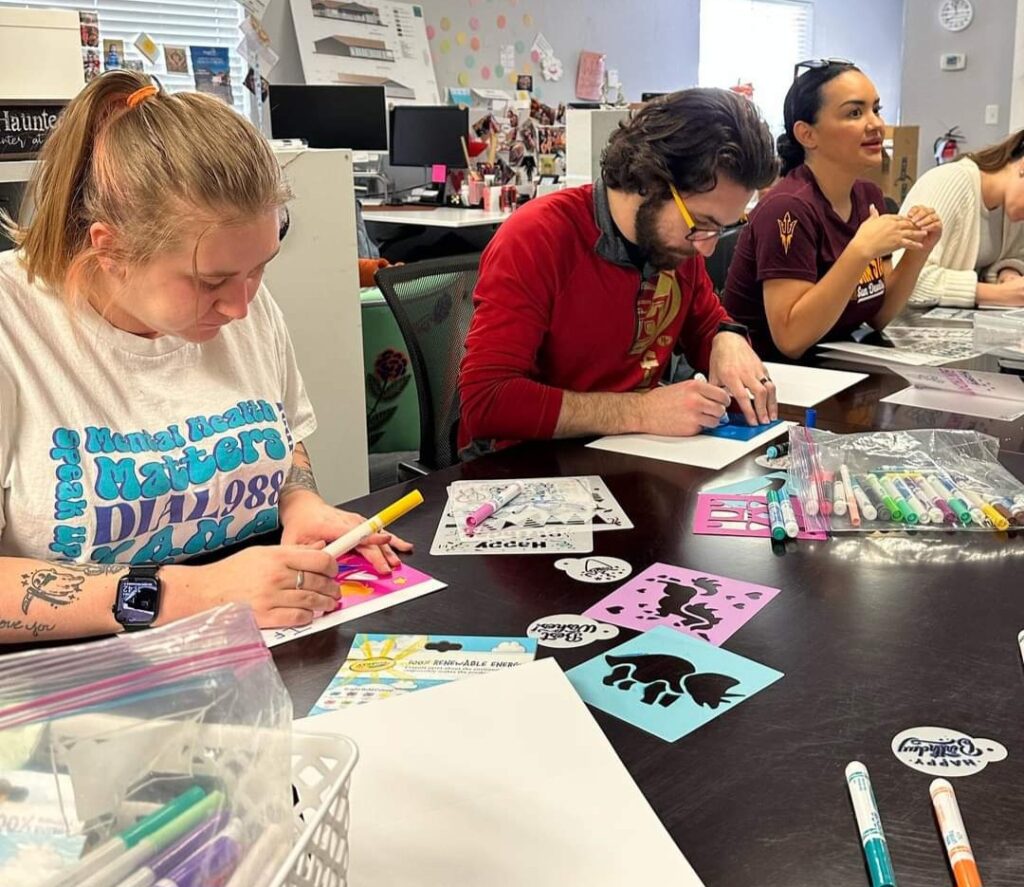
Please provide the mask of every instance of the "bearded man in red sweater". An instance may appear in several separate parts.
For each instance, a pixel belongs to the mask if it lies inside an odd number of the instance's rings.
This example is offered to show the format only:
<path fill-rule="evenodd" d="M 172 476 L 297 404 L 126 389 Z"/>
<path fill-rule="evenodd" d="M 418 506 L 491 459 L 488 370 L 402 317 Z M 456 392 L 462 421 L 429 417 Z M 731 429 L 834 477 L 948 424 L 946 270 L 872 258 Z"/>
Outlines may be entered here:
<path fill-rule="evenodd" d="M 465 456 L 523 440 L 641 432 L 684 437 L 716 425 L 733 397 L 751 425 L 777 418 L 774 387 L 741 326 L 732 322 L 715 294 L 704 263 L 722 237 L 732 235 L 745 221 L 744 210 L 755 190 L 769 185 L 778 170 L 771 133 L 750 101 L 723 89 L 688 89 L 648 102 L 613 134 L 602 158 L 602 181 L 533 200 L 506 221 L 483 253 L 474 300 L 475 308 L 460 374 L 461 418 L 458 446 Z M 707 378 L 660 385 L 673 350 L 682 352 L 690 366 Z"/>

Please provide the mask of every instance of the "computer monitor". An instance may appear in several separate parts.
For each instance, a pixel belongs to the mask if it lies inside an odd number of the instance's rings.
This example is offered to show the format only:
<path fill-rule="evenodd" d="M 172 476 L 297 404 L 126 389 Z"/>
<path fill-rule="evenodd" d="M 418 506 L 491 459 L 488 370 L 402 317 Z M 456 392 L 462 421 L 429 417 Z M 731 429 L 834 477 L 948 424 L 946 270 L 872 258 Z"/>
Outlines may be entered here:
<path fill-rule="evenodd" d="M 346 148 L 358 151 L 386 151 L 388 147 L 385 90 L 382 86 L 311 85 L 272 85 L 269 90 L 269 99 L 272 135 L 277 139 L 291 138 L 304 140 L 312 148 Z"/>
<path fill-rule="evenodd" d="M 390 119 L 390 163 L 394 166 L 413 166 L 424 167 L 439 164 L 451 168 L 464 168 L 466 164 L 461 140 L 468 137 L 469 120 L 468 109 L 450 106 L 403 105 L 392 107 Z"/>

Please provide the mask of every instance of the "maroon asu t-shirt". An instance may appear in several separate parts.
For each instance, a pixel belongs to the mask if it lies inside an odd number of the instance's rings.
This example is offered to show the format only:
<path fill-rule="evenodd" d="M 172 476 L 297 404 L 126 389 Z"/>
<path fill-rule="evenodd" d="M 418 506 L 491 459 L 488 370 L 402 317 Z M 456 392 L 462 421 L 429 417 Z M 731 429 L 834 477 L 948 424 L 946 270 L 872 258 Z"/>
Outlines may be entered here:
<path fill-rule="evenodd" d="M 827 273 L 854 236 L 861 223 L 869 217 L 869 209 L 872 204 L 882 213 L 886 212 L 881 189 L 873 183 L 859 180 L 853 186 L 851 217 L 846 222 L 837 215 L 821 191 L 809 167 L 801 165 L 780 181 L 752 211 L 749 226 L 742 231 L 731 263 L 723 296 L 724 307 L 734 319 L 748 326 L 754 348 L 762 358 L 784 359 L 772 340 L 764 308 L 763 281 L 777 279 L 794 279 L 815 283 Z M 844 338 L 879 311 L 884 301 L 885 287 L 882 259 L 875 259 L 867 266 L 843 313 L 824 339 Z"/>

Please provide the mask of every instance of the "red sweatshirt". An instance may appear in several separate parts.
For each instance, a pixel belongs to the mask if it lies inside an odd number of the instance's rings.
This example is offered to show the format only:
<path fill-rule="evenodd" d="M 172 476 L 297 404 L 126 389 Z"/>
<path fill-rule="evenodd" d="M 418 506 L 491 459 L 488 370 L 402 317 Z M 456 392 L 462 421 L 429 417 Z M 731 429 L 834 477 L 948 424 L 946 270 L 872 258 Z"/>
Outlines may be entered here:
<path fill-rule="evenodd" d="M 604 188 L 600 183 L 564 190 L 528 203 L 503 224 L 483 253 L 474 300 L 475 308 L 460 372 L 461 417 L 458 448 L 482 451 L 524 439 L 545 439 L 554 436 L 564 390 L 579 392 L 625 392 L 646 390 L 656 385 L 677 343 L 692 367 L 707 373 L 713 338 L 721 321 L 730 319 L 714 293 L 701 255 L 695 255 L 670 272 L 660 273 L 648 266 L 642 274 L 631 261 L 625 243 L 612 221 Z"/>

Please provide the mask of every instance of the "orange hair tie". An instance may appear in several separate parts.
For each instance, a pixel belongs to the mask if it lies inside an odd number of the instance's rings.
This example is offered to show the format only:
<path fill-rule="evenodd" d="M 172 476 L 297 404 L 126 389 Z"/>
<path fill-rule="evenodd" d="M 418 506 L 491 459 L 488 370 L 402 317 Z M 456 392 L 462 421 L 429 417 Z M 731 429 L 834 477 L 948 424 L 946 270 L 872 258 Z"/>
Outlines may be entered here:
<path fill-rule="evenodd" d="M 133 109 L 147 99 L 158 93 L 158 88 L 153 85 L 147 85 L 137 89 L 127 97 L 126 102 L 128 108 Z"/>

